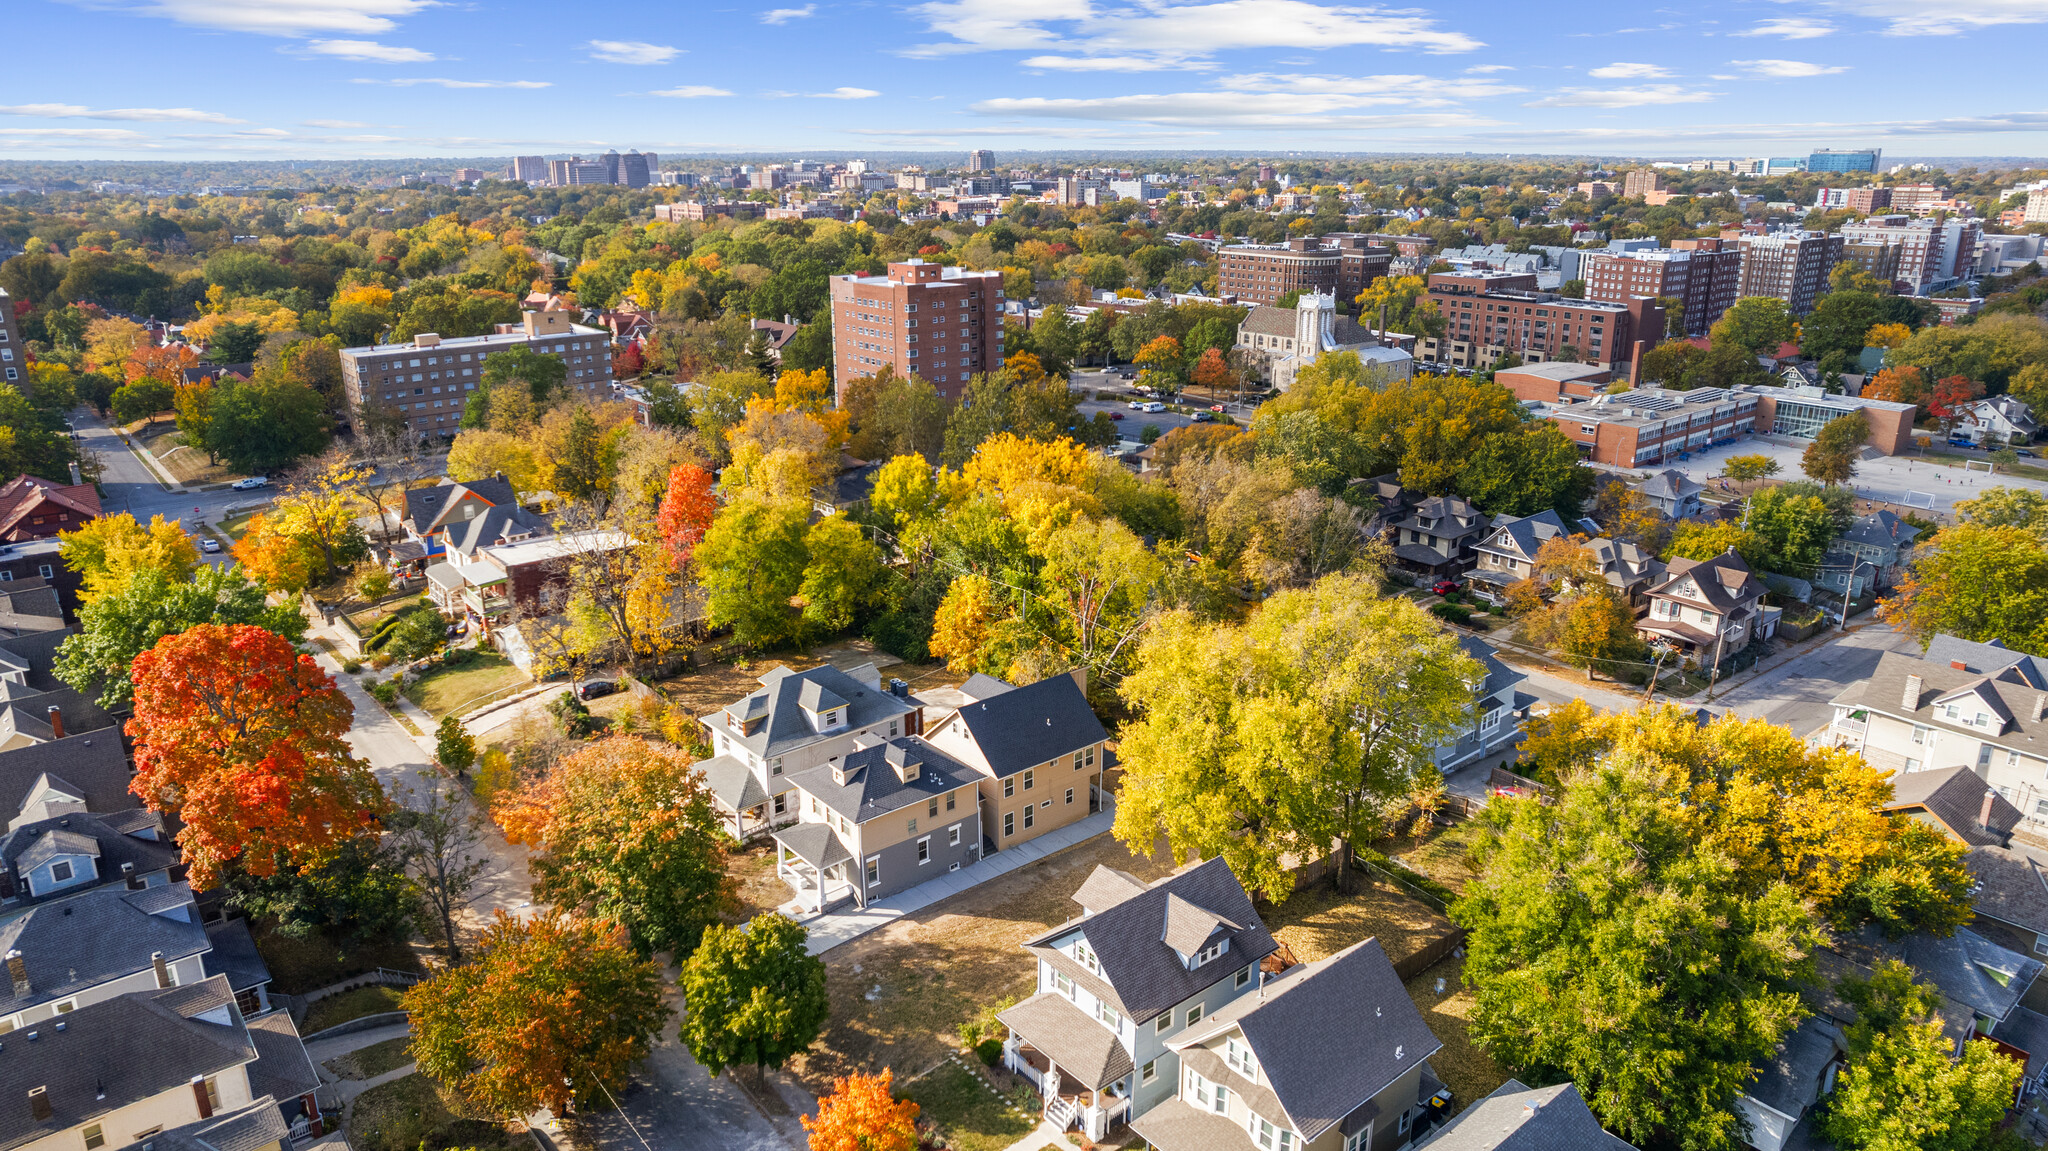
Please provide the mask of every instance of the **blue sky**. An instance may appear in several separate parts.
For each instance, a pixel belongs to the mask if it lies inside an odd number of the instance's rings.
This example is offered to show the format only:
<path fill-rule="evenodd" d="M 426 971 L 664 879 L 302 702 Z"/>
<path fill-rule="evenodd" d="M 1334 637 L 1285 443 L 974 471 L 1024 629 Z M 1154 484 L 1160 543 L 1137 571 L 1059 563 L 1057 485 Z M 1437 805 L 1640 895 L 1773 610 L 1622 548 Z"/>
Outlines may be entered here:
<path fill-rule="evenodd" d="M 1891 155 L 2048 155 L 2048 89 L 2038 71 L 2048 45 L 2048 0 L 1749 0 L 1660 8 L 1610 2 L 1549 5 L 1487 0 L 1429 7 L 1375 7 L 1322 0 L 942 0 L 902 3 L 773 0 L 741 6 L 611 0 L 603 5 L 519 0 L 9 0 L 8 67 L 0 73 L 0 155 L 22 158 L 320 158 L 561 153 L 635 147 L 662 152 L 808 150 L 1166 148 L 1245 150 L 1558 152 L 1674 156 L 1803 154 L 1812 147 L 1882 146 Z"/>

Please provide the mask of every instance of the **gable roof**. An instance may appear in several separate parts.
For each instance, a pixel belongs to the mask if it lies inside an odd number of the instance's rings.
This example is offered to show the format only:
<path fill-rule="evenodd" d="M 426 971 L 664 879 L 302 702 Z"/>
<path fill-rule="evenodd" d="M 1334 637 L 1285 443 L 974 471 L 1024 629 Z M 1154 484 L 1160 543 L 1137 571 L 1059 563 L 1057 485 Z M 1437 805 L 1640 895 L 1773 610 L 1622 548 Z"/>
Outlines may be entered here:
<path fill-rule="evenodd" d="M 872 686 L 829 664 L 798 673 L 781 666 L 761 677 L 763 688 L 720 710 L 732 716 L 767 718 L 765 723 L 751 735 L 718 723 L 719 713 L 702 717 L 725 736 L 765 759 L 825 739 L 838 739 L 892 717 L 908 714 L 918 705 L 892 694 L 877 682 Z M 803 714 L 803 694 L 810 684 L 838 698 L 848 706 L 845 727 L 823 735 L 813 730 Z"/>
<path fill-rule="evenodd" d="M 1640 494 L 1663 499 L 1682 500 L 1705 492 L 1705 486 L 1692 481 L 1676 469 L 1667 469 L 1655 473 L 1632 486 Z"/>
<path fill-rule="evenodd" d="M 0 1048 L 0 1096 L 14 1102 L 0 1110 L 0 1151 L 32 1143 L 141 1101 L 187 1086 L 193 1078 L 211 1075 L 251 1062 L 257 1055 L 222 979 L 201 984 L 129 994 L 81 1007 L 58 1020 L 36 1024 L 37 1039 L 28 1041 L 25 1031 L 11 1034 Z M 39 1123 L 24 1102 L 30 1089 L 44 1088 L 53 1114 Z M 199 1018 L 210 1013 L 226 1023 Z"/>
<path fill-rule="evenodd" d="M 1857 517 L 1846 532 L 1837 538 L 1837 542 L 1894 549 L 1911 545 L 1919 535 L 1921 530 L 1887 511 L 1881 511 Z"/>
<path fill-rule="evenodd" d="M 18 951 L 29 982 L 25 993 L 19 993 L 13 980 L 0 977 L 0 1016 L 52 1001 L 152 968 L 152 954 L 160 951 L 168 962 L 205 952 L 211 944 L 198 920 L 190 887 L 182 882 L 141 890 L 107 885 L 38 905 L 0 926 L 0 954 Z M 179 906 L 190 919 L 175 918 Z"/>
<path fill-rule="evenodd" d="M 0 585 L 0 635 L 18 635 L 60 630 L 65 627 L 61 601 L 56 589 L 38 577 L 33 580 L 15 580 Z"/>
<path fill-rule="evenodd" d="M 1369 938 L 1321 961 L 1292 968 L 1265 982 L 1258 994 L 1246 994 L 1215 1012 L 1199 1032 L 1186 1033 L 1168 1047 L 1179 1052 L 1234 1028 L 1245 1037 L 1290 1124 L 1308 1141 L 1314 1141 L 1442 1047 L 1421 1016 L 1376 938 Z"/>
<path fill-rule="evenodd" d="M 277 1100 L 269 1095 L 260 1095 L 245 1106 L 155 1134 L 129 1145 L 124 1151 L 138 1151 L 146 1145 L 152 1151 L 261 1151 L 274 1145 L 289 1147 L 291 1143 L 290 1127 L 284 1120 Z"/>
<path fill-rule="evenodd" d="M 1937 701 L 1968 694 L 1983 702 L 1986 710 L 1999 716 L 1998 726 L 1972 729 L 1973 736 L 1986 742 L 2038 755 L 2034 744 L 2048 742 L 2048 690 L 2029 681 L 2030 675 L 2039 673 L 2039 665 L 2026 657 L 1987 675 L 1982 668 L 1959 659 L 1962 668 L 1897 652 L 1884 652 L 1868 677 L 1844 689 L 1830 703 L 1853 708 L 1862 708 L 1897 717 L 1909 717 L 1943 727 L 1955 723 L 1937 715 Z M 1907 700 L 1907 688 L 1915 687 L 1914 700 Z"/>
<path fill-rule="evenodd" d="M 1949 634 L 1937 634 L 1929 643 L 1921 658 L 1926 662 L 1946 667 L 1958 662 L 1964 664 L 1963 670 L 1992 675 L 2009 667 L 2016 669 L 2027 683 L 2033 687 L 2048 689 L 2048 661 L 2036 656 L 2008 649 L 1998 640 L 1983 642 L 1968 641 Z"/>
<path fill-rule="evenodd" d="M 425 535 L 443 525 L 452 508 L 466 496 L 473 495 L 492 506 L 511 507 L 517 504 L 516 494 L 509 480 L 496 476 L 464 483 L 447 479 L 431 487 L 411 488 L 405 491 L 405 518 L 419 535 Z"/>
<path fill-rule="evenodd" d="M 1090 745 L 1106 741 L 1108 736 L 1076 681 L 1070 675 L 1057 675 L 1041 681 L 969 703 L 957 713 L 975 747 L 999 779 Z"/>
<path fill-rule="evenodd" d="M 1573 1082 L 1533 1090 L 1512 1078 L 1495 1091 L 1467 1108 L 1417 1146 L 1432 1151 L 1631 1151 L 1632 1145 L 1601 1128 Z"/>
<path fill-rule="evenodd" d="M 95 860 L 97 884 L 120 882 L 127 874 L 138 876 L 168 870 L 179 862 L 181 855 L 175 844 L 160 836 L 153 841 L 116 829 L 89 812 L 75 811 L 16 825 L 0 835 L 0 875 L 27 872 L 56 855 L 89 856 Z M 13 900 L 25 905 L 80 894 L 83 885 L 33 897 L 16 876 Z"/>
<path fill-rule="evenodd" d="M 1183 872 L 1139 889 L 1129 896 L 1023 943 L 1025 949 L 1069 976 L 1140 1024 L 1278 949 L 1228 865 L 1214 858 Z M 1223 958 L 1190 971 L 1166 939 L 1169 901 L 1175 898 L 1228 924 L 1229 950 Z M 1099 977 L 1052 944 L 1076 933 L 1084 935 L 1103 972 Z M 1076 896 L 1086 893 L 1098 898 L 1131 880 L 1113 871 L 1108 879 L 1092 876 Z"/>
<path fill-rule="evenodd" d="M 976 782 L 980 773 L 941 752 L 920 737 L 898 737 L 885 743 L 847 753 L 836 770 L 843 773 L 845 783 L 836 782 L 834 765 L 821 766 L 792 775 L 789 781 L 855 823 L 862 823 Z M 900 766 L 914 764 L 919 768 L 915 780 L 906 784 L 898 773 Z"/>
<path fill-rule="evenodd" d="M 65 781 L 63 789 L 82 798 L 88 811 L 113 811 L 139 807 L 139 800 L 129 792 L 130 768 L 117 731 L 105 728 L 0 753 L 0 813 L 19 813 L 28 797 L 48 779 Z"/>
<path fill-rule="evenodd" d="M 2005 844 L 2021 821 L 2022 813 L 1963 765 L 1950 768 L 1897 773 L 1892 778 L 1894 798 L 1883 807 L 1887 811 L 1924 811 L 1939 822 L 1952 837 L 1970 846 Z M 1986 798 L 1990 801 L 1991 815 L 1988 824 L 1980 822 Z"/>
<path fill-rule="evenodd" d="M 1771 1054 L 1757 1062 L 1755 1077 L 1743 1092 L 1747 1098 L 1796 1120 L 1819 1098 L 1826 1068 L 1847 1045 L 1841 1029 L 1817 1015 L 1808 1017 L 1782 1039 Z"/>
<path fill-rule="evenodd" d="M 1543 542 L 1556 536 L 1567 536 L 1572 533 L 1555 510 L 1547 509 L 1530 516 L 1520 517 L 1501 516 L 1494 521 L 1492 532 L 1481 546 L 1512 551 L 1526 558 L 1533 559 Z"/>
<path fill-rule="evenodd" d="M 23 473 L 0 487 L 0 539 L 23 539 L 56 534 L 52 531 L 38 530 L 45 525 L 32 525 L 26 522 L 36 514 L 44 514 L 48 510 L 62 510 L 78 518 L 69 521 L 72 527 L 102 514 L 102 508 L 96 490 L 89 484 L 65 485 Z"/>
<path fill-rule="evenodd" d="M 1972 847 L 1963 858 L 1975 881 L 1972 898 L 1976 914 L 2048 936 L 2048 852 L 2024 845 L 1983 844 Z"/>
<path fill-rule="evenodd" d="M 478 550 L 501 543 L 550 534 L 552 530 L 545 519 L 516 505 L 493 505 L 471 519 L 451 518 L 443 525 L 449 550 L 463 556 L 474 556 Z"/>
<path fill-rule="evenodd" d="M 1704 562 L 1677 557 L 1669 562 L 1664 580 L 1649 589 L 1649 594 L 1680 598 L 1675 589 L 1690 575 L 1698 591 L 1699 599 L 1723 614 L 1731 613 L 1761 597 L 1765 589 L 1745 562 L 1732 549 Z"/>

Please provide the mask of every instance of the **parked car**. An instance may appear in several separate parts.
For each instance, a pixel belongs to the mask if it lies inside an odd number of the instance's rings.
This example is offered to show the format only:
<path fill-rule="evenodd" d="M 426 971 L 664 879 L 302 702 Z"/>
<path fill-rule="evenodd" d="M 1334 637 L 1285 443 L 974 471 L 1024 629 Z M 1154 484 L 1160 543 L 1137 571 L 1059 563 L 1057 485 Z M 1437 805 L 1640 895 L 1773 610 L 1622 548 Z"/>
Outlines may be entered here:
<path fill-rule="evenodd" d="M 1132 410 L 1145 410 L 1147 401 L 1139 399 L 1135 399 L 1127 402 L 1127 407 Z"/>
<path fill-rule="evenodd" d="M 208 536 L 202 538 L 199 545 L 201 551 L 207 554 L 218 554 L 223 550 L 218 538 Z"/>
<path fill-rule="evenodd" d="M 1165 406 L 1162 402 L 1156 401 L 1148 401 L 1139 406 L 1142 411 L 1149 413 L 1158 413 L 1165 411 Z"/>
<path fill-rule="evenodd" d="M 1947 441 L 1949 447 L 1968 449 L 1974 449 L 1977 445 L 1964 438 L 1957 437 L 1951 438 Z"/>
<path fill-rule="evenodd" d="M 1224 405 L 1218 404 L 1210 406 L 1209 410 L 1210 412 L 1220 414 L 1226 411 Z"/>
<path fill-rule="evenodd" d="M 266 476 L 252 476 L 234 482 L 230 487 L 234 490 L 252 490 L 267 487 L 269 482 Z"/>
<path fill-rule="evenodd" d="M 1460 585 L 1458 581 L 1446 579 L 1438 581 L 1431 586 L 1430 590 L 1437 595 L 1447 595 L 1458 590 Z"/>
<path fill-rule="evenodd" d="M 2014 451 L 2017 456 L 2024 458 L 2038 458 L 2037 453 L 2033 450 L 2022 448 L 2013 448 Z"/>
<path fill-rule="evenodd" d="M 589 680 L 577 685 L 575 691 L 578 699 L 586 701 L 615 693 L 620 689 L 616 682 L 605 680 Z"/>
<path fill-rule="evenodd" d="M 1114 421 L 1120 421 L 1125 418 L 1124 413 L 1119 411 L 1112 411 L 1108 413 L 1109 418 Z"/>
<path fill-rule="evenodd" d="M 1118 373 L 1118 378 L 1126 380 L 1130 380 L 1135 379 L 1135 372 L 1126 370 Z"/>
<path fill-rule="evenodd" d="M 1204 422 L 1214 419 L 1213 413 L 1202 410 L 1196 410 L 1189 415 L 1192 422 Z"/>

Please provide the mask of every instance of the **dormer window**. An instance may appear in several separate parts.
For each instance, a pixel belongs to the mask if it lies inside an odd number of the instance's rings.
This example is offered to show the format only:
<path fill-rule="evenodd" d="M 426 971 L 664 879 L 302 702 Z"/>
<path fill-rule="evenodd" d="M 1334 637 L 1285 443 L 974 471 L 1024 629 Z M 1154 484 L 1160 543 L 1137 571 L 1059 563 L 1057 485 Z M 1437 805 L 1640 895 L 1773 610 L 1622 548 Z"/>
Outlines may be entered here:
<path fill-rule="evenodd" d="M 1217 958 L 1226 952 L 1228 948 L 1228 938 L 1224 937 L 1215 940 L 1207 945 L 1191 959 L 1189 966 L 1190 970 L 1196 969 Z"/>
<path fill-rule="evenodd" d="M 1073 950 L 1075 960 L 1090 971 L 1099 975 L 1101 971 L 1098 958 L 1089 946 L 1084 938 L 1076 940 Z"/>
<path fill-rule="evenodd" d="M 1225 1061 L 1227 1065 L 1253 1082 L 1257 1081 L 1257 1064 L 1250 1047 L 1234 1036 L 1227 1040 L 1225 1047 Z"/>

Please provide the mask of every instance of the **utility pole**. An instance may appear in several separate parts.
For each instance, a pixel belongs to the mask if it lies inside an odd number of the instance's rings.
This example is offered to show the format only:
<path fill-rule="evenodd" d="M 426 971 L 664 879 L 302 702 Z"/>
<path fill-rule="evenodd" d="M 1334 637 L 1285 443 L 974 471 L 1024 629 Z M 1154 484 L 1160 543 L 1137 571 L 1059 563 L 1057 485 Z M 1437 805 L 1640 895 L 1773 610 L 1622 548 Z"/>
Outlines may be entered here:
<path fill-rule="evenodd" d="M 1714 662 L 1710 674 L 1710 681 L 1704 698 L 1705 702 L 1711 702 L 1715 685 L 1718 679 L 1718 673 L 1726 638 L 1725 634 L 1726 626 L 1725 622 L 1718 626 Z"/>

